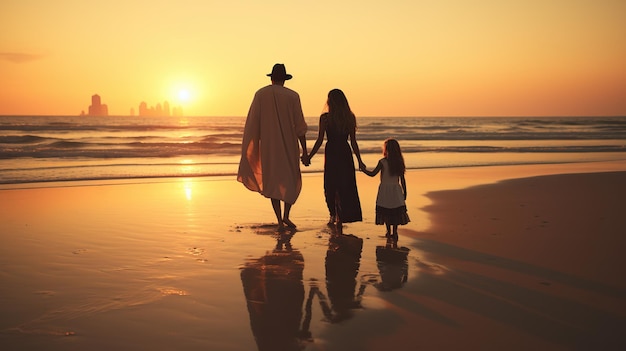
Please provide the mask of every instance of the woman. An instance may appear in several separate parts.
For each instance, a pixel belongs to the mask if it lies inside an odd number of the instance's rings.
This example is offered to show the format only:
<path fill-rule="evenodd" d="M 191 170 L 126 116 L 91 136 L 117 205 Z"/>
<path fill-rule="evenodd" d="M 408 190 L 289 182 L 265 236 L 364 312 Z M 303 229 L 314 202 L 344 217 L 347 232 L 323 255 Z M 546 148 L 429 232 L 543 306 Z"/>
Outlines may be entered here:
<path fill-rule="evenodd" d="M 328 112 L 320 115 L 318 137 L 308 157 L 309 161 L 319 149 L 326 134 L 327 140 L 325 148 L 324 177 L 324 188 L 326 201 L 330 215 L 329 225 L 335 224 L 340 235 L 342 231 L 342 223 L 362 221 L 362 213 L 356 183 L 355 170 L 352 152 L 356 155 L 360 168 L 365 166 L 362 161 L 356 138 L 356 118 L 349 105 L 345 95 L 340 89 L 332 89 L 328 95 L 327 106 Z M 348 136 L 351 140 L 348 145 Z"/>

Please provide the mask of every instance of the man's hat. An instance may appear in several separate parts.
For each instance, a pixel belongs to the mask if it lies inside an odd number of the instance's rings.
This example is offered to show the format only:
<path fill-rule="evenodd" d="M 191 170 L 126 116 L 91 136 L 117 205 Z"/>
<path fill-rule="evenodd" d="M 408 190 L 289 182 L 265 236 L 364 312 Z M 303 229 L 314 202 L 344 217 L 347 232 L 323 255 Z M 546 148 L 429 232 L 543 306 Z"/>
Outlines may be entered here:
<path fill-rule="evenodd" d="M 292 78 L 292 75 L 286 73 L 286 69 L 284 64 L 278 64 L 278 63 L 274 65 L 271 73 L 267 74 L 267 76 L 269 76 L 277 80 L 288 80 Z"/>

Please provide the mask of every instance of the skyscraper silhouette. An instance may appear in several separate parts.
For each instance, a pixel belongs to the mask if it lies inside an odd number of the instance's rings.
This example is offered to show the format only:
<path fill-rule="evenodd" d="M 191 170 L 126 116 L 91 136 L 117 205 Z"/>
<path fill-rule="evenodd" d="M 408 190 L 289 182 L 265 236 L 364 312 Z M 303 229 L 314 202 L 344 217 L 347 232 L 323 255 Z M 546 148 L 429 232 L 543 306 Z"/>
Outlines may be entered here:
<path fill-rule="evenodd" d="M 92 103 L 89 107 L 89 116 L 107 116 L 108 114 L 108 107 L 106 104 L 102 104 L 100 96 L 96 94 L 92 96 Z"/>

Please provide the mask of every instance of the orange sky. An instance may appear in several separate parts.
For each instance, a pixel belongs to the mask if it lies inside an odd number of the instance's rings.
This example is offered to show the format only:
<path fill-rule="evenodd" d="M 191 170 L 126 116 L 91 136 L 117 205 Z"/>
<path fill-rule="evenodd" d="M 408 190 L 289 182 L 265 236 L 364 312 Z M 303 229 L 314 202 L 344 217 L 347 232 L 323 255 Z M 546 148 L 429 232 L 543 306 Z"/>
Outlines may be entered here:
<path fill-rule="evenodd" d="M 33 114 L 76 115 L 89 107 L 91 94 L 98 93 L 113 115 L 127 115 L 143 101 L 151 105 L 166 101 L 183 107 L 185 115 L 245 116 L 255 90 L 270 82 L 266 76 L 275 62 L 284 63 L 294 78 L 286 85 L 300 93 L 306 116 L 318 116 L 323 109 L 327 92 L 334 87 L 344 90 L 357 116 L 465 116 L 626 115 L 626 0 L 473 0 L 342 1 L 332 0 L 310 1 L 113 0 L 103 1 L 79 0 L 2 0 L 0 10 L 0 114 Z M 185 101 L 178 96 L 183 89 L 189 96 Z"/>

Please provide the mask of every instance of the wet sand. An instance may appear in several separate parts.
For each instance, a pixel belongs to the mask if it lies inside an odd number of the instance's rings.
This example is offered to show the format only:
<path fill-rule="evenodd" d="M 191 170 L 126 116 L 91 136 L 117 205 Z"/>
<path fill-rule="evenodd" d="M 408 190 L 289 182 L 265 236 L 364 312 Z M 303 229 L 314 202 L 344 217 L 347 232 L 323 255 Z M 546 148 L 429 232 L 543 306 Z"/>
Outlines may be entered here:
<path fill-rule="evenodd" d="M 384 227 L 374 225 L 374 205 L 378 180 L 359 173 L 357 177 L 365 222 L 345 225 L 342 240 L 332 240 L 332 230 L 327 227 L 321 174 L 305 175 L 303 191 L 291 214 L 299 229 L 294 234 L 277 235 L 270 202 L 228 177 L 74 183 L 2 187 L 0 194 L 0 344 L 3 350 L 136 350 L 261 350 L 282 348 L 289 350 L 471 349 L 492 350 L 618 349 L 625 344 L 626 317 L 625 242 L 626 163 L 607 163 L 487 167 L 411 171 L 407 175 L 409 194 L 407 202 L 412 222 L 400 228 L 400 246 L 409 250 L 405 261 L 402 251 L 385 248 Z"/>

